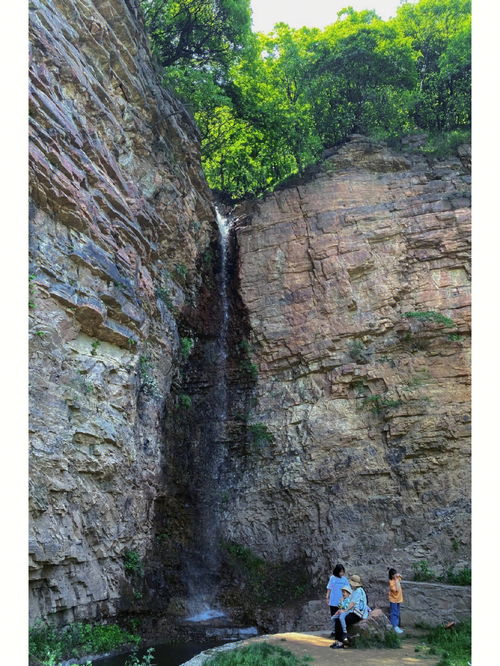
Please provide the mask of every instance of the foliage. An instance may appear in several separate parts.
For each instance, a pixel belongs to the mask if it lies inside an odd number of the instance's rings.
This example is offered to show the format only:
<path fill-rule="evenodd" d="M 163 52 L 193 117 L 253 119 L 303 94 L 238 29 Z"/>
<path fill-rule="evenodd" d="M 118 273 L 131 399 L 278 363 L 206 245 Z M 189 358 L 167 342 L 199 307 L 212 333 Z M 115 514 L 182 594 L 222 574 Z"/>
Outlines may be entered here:
<path fill-rule="evenodd" d="M 183 264 L 176 264 L 174 267 L 174 271 L 177 276 L 178 277 L 183 280 L 185 280 L 186 279 L 188 275 L 188 271 L 187 267 Z"/>
<path fill-rule="evenodd" d="M 194 346 L 194 339 L 190 337 L 181 337 L 180 339 L 181 355 L 184 360 L 187 360 L 190 355 L 192 350 Z"/>
<path fill-rule="evenodd" d="M 78 658 L 86 654 L 97 654 L 107 652 L 128 644 L 138 644 L 141 640 L 139 636 L 125 631 L 115 624 L 103 625 L 93 625 L 86 623 L 75 623 L 58 630 L 48 624 L 37 623 L 29 631 L 29 653 L 47 666 L 54 666 L 62 660 L 69 658 Z"/>
<path fill-rule="evenodd" d="M 247 358 L 239 360 L 239 366 L 244 373 L 250 378 L 255 380 L 258 376 L 258 367 L 256 363 Z"/>
<path fill-rule="evenodd" d="M 155 648 L 148 648 L 145 654 L 140 658 L 138 657 L 137 650 L 133 650 L 132 654 L 128 657 L 125 663 L 125 666 L 154 666 L 154 656 Z"/>
<path fill-rule="evenodd" d="M 419 148 L 421 152 L 429 156 L 439 158 L 448 156 L 456 153 L 457 148 L 464 143 L 469 143 L 471 139 L 471 130 L 454 130 L 452 131 L 442 132 L 429 134 L 424 145 Z"/>
<path fill-rule="evenodd" d="M 434 571 L 430 569 L 428 562 L 424 560 L 412 564 L 413 574 L 413 580 L 423 582 L 439 582 L 452 585 L 459 585 L 466 586 L 471 585 L 471 571 L 470 567 L 465 567 L 456 571 L 453 565 L 448 566 L 441 575 L 437 575 Z"/>
<path fill-rule="evenodd" d="M 362 341 L 358 339 L 356 339 L 349 344 L 349 354 L 352 359 L 356 361 L 364 360 L 366 357 L 366 348 Z"/>
<path fill-rule="evenodd" d="M 161 395 L 158 384 L 155 378 L 152 374 L 152 362 L 149 354 L 144 354 L 139 357 L 138 366 L 138 372 L 141 382 L 141 389 L 143 393 L 154 398 L 159 398 Z"/>
<path fill-rule="evenodd" d="M 240 544 L 228 542 L 223 542 L 222 546 L 226 559 L 226 566 L 231 577 L 237 579 L 240 597 L 238 603 L 260 605 L 281 604 L 301 598 L 309 587 L 309 582 L 303 560 L 298 559 L 290 562 L 270 562 L 261 558 L 250 549 Z"/>
<path fill-rule="evenodd" d="M 99 340 L 94 340 L 91 344 L 91 355 L 96 355 L 101 343 Z"/>
<path fill-rule="evenodd" d="M 429 564 L 426 560 L 423 560 L 412 564 L 413 576 L 413 580 L 423 582 L 436 580 L 436 574 L 430 569 Z"/>
<path fill-rule="evenodd" d="M 453 567 L 449 567 L 438 579 L 440 581 L 452 585 L 468 586 L 471 585 L 471 569 L 468 567 L 463 568 L 455 572 Z"/>
<path fill-rule="evenodd" d="M 391 399 L 385 397 L 381 394 L 374 394 L 365 397 L 362 402 L 363 406 L 369 407 L 370 411 L 377 414 L 383 413 L 387 409 L 397 407 L 402 404 L 401 400 L 397 400 Z"/>
<path fill-rule="evenodd" d="M 404 313 L 404 317 L 411 319 L 414 319 L 425 322 L 431 322 L 442 325 L 445 327 L 453 327 L 457 324 L 450 318 L 445 316 L 438 312 L 432 311 L 412 311 Z"/>
<path fill-rule="evenodd" d="M 292 174 L 301 173 L 318 159 L 323 149 L 343 142 L 353 131 L 388 140 L 419 130 L 429 131 L 429 140 L 422 150 L 427 155 L 444 155 L 466 139 L 470 126 L 470 0 L 425 0 L 400 5 L 394 18 L 383 22 L 373 10 L 342 9 L 334 23 L 321 30 L 314 28 L 293 29 L 279 22 L 269 34 L 250 33 L 249 0 L 140 0 L 154 50 L 164 68 L 164 81 L 189 107 L 201 132 L 203 166 L 210 186 L 232 199 L 272 190 Z"/>
<path fill-rule="evenodd" d="M 359 648 L 387 648 L 394 649 L 401 648 L 401 640 L 399 635 L 393 631 L 385 632 L 383 639 L 377 636 L 365 637 L 367 636 L 357 636 L 354 640 L 354 647 Z"/>
<path fill-rule="evenodd" d="M 225 64 L 230 58 L 234 49 L 239 49 L 249 33 L 250 21 L 249 0 L 141 0 L 146 25 L 152 37 L 153 49 L 163 66 L 171 66 L 176 63 L 194 63 L 198 66 L 219 63 Z"/>
<path fill-rule="evenodd" d="M 140 556 L 137 550 L 129 549 L 125 551 L 123 557 L 124 568 L 127 573 L 131 574 L 138 573 L 142 572 L 142 564 Z"/>
<path fill-rule="evenodd" d="M 261 666 L 266 663 L 266 666 L 303 666 L 312 660 L 310 656 L 299 657 L 279 646 L 275 646 L 265 642 L 261 642 L 255 644 L 218 653 L 206 662 L 212 666 Z"/>
<path fill-rule="evenodd" d="M 257 447 L 261 447 L 274 441 L 274 436 L 268 429 L 266 425 L 262 423 L 255 423 L 253 424 L 249 424 L 247 428 L 250 436 L 250 440 L 253 445 Z"/>
<path fill-rule="evenodd" d="M 467 666 L 471 660 L 471 622 L 467 621 L 459 623 L 448 629 L 442 626 L 431 628 L 427 628 L 428 633 L 425 639 L 425 643 L 416 647 L 416 652 L 426 652 L 441 655 L 441 659 L 437 666 Z"/>
<path fill-rule="evenodd" d="M 192 405 L 192 400 L 190 396 L 186 394 L 180 394 L 178 397 L 178 406 L 181 408 L 185 409 L 189 409 Z"/>

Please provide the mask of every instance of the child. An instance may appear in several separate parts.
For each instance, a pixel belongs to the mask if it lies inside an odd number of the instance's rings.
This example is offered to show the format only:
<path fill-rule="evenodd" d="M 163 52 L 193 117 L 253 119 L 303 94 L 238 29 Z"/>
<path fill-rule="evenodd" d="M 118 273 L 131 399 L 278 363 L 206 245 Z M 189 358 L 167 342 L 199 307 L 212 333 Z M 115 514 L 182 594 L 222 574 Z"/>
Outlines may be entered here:
<path fill-rule="evenodd" d="M 404 631 L 399 627 L 400 621 L 400 605 L 403 601 L 403 596 L 401 582 L 402 576 L 393 568 L 389 568 L 388 572 L 389 580 L 389 585 L 388 596 L 390 607 L 390 621 L 396 633 L 400 634 Z"/>
<path fill-rule="evenodd" d="M 349 585 L 344 585 L 341 589 L 342 598 L 338 604 L 338 609 L 331 618 L 333 623 L 334 631 L 333 635 L 335 635 L 335 626 L 336 620 L 340 622 L 342 629 L 342 634 L 346 634 L 345 617 L 347 614 L 351 599 L 352 589 Z M 344 647 L 343 642 L 337 640 L 331 647 Z"/>

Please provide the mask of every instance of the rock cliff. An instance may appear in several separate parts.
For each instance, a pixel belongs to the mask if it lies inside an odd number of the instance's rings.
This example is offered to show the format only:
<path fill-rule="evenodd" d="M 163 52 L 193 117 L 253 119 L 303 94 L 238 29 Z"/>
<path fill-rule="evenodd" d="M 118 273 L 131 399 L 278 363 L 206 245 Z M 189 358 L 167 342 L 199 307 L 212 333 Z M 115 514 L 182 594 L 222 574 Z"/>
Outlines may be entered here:
<path fill-rule="evenodd" d="M 246 546 L 265 559 L 304 560 L 313 584 L 321 587 L 336 560 L 369 579 L 382 576 L 392 564 L 411 576 L 411 564 L 426 559 L 433 568 L 468 565 L 470 544 L 469 281 L 470 183 L 465 146 L 461 158 L 427 159 L 412 146 L 396 154 L 383 145 L 355 134 L 345 146 L 333 151 L 316 173 L 288 184 L 254 204 L 238 208 L 238 228 L 240 296 L 249 316 L 249 361 L 256 367 L 253 400 L 243 416 L 248 434 L 261 433 L 251 448 L 236 437 L 224 481 L 232 498 L 222 516 L 226 540 Z M 241 402 L 235 401 L 233 413 L 241 409 Z"/>
<path fill-rule="evenodd" d="M 216 334 L 217 306 L 211 258 L 217 244 L 214 210 L 200 167 L 196 130 L 185 109 L 160 86 L 135 1 L 123 0 L 35 0 L 31 4 L 31 138 L 30 149 L 31 239 L 30 298 L 31 433 L 30 506 L 31 615 L 67 622 L 77 618 L 113 614 L 132 605 L 137 607 L 147 590 L 134 579 L 153 553 L 164 511 L 182 516 L 183 499 L 176 498 L 168 466 L 171 443 L 167 435 L 167 412 L 175 409 L 175 388 L 180 386 L 181 336 L 198 341 L 200 348 Z M 152 577 L 148 587 L 158 587 L 160 579 Z"/>
<path fill-rule="evenodd" d="M 185 562 L 194 561 L 201 575 L 217 576 L 220 555 L 258 570 L 263 602 L 273 601 L 270 589 L 286 569 L 299 597 L 308 586 L 322 586 L 334 560 L 376 581 L 390 564 L 407 570 L 415 560 L 463 565 L 469 561 L 469 255 L 470 178 L 465 147 L 456 157 L 433 161 L 408 147 L 401 153 L 356 135 L 312 172 L 259 201 L 239 206 L 232 244 L 229 343 L 227 386 L 220 386 L 220 263 L 213 203 L 201 171 L 196 130 L 186 110 L 160 85 L 135 2 L 128 0 L 33 0 L 31 4 L 30 319 L 31 412 L 30 535 L 31 615 L 62 622 L 140 610 L 184 614 L 187 590 Z M 239 605 L 230 588 L 239 581 L 222 570 L 221 599 Z M 258 557 L 277 565 L 265 575 Z M 226 398 L 228 419 L 223 429 L 219 423 Z M 203 552 L 210 540 L 224 547 Z"/>

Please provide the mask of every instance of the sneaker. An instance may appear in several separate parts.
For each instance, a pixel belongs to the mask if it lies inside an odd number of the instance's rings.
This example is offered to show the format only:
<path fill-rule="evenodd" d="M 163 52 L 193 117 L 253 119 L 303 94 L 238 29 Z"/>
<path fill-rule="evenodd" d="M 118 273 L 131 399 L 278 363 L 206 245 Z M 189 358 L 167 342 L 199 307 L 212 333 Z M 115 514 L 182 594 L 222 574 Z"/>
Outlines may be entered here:
<path fill-rule="evenodd" d="M 344 647 L 345 646 L 341 643 L 337 642 L 337 643 L 331 645 L 330 647 L 336 649 L 343 649 Z"/>
<path fill-rule="evenodd" d="M 400 634 L 404 633 L 404 629 L 403 631 L 400 627 L 394 627 L 395 632 L 399 634 Z"/>

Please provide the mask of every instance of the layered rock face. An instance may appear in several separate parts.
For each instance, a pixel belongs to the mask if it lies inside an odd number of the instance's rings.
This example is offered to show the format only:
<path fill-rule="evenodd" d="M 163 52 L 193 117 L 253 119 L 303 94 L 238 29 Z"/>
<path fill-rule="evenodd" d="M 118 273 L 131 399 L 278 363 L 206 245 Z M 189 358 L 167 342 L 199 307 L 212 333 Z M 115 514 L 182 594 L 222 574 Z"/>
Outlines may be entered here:
<path fill-rule="evenodd" d="M 331 155 L 316 174 L 265 197 L 249 211 L 241 208 L 238 231 L 240 293 L 250 321 L 251 360 L 258 368 L 252 408 L 245 415 L 250 428 L 261 433 L 254 447 L 236 450 L 226 470 L 225 483 L 232 497 L 223 514 L 225 538 L 270 559 L 306 558 L 312 583 L 321 587 L 336 560 L 344 563 L 349 573 L 362 573 L 366 582 L 385 576 L 387 566 L 397 566 L 409 578 L 412 564 L 426 559 L 435 570 L 445 563 L 460 567 L 469 562 L 469 429 L 469 269 L 470 175 L 458 156 L 436 162 L 411 151 L 395 154 L 383 145 L 356 135 Z"/>
<path fill-rule="evenodd" d="M 31 262 L 30 273 L 31 459 L 30 482 L 31 524 L 31 613 L 33 618 L 50 616 L 62 622 L 111 614 L 138 602 L 145 592 L 132 581 L 154 549 L 156 520 L 165 510 L 181 521 L 183 498 L 176 498 L 168 470 L 171 443 L 165 423 L 166 401 L 178 374 L 180 334 L 212 340 L 217 313 L 211 262 L 206 259 L 216 241 L 214 209 L 200 167 L 196 131 L 184 108 L 160 87 L 135 2 L 127 0 L 34 0 L 31 5 Z"/>

